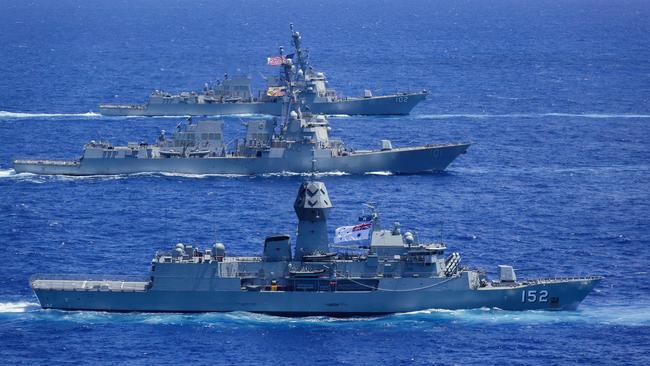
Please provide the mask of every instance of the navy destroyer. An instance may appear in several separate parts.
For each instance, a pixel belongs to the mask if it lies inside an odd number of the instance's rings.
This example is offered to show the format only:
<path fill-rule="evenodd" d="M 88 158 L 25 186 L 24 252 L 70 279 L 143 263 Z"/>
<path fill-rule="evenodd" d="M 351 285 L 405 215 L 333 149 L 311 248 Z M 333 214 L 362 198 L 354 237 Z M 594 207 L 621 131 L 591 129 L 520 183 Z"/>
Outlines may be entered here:
<path fill-rule="evenodd" d="M 573 310 L 600 281 L 600 277 L 543 278 L 518 280 L 513 266 L 500 265 L 498 278 L 490 280 L 483 271 L 461 265 L 461 256 L 457 251 L 445 256 L 445 243 L 420 241 L 416 232 L 403 231 L 397 223 L 390 229 L 382 229 L 377 211 L 361 216 L 361 224 L 336 229 L 335 246 L 330 244 L 327 228 L 327 216 L 333 205 L 325 185 L 312 179 L 301 184 L 293 206 L 299 222 L 293 247 L 289 235 L 275 235 L 266 237 L 261 257 L 234 257 L 226 255 L 226 246 L 219 242 L 204 251 L 190 244 L 177 243 L 170 252 L 157 252 L 153 258 L 147 278 L 137 279 L 113 276 L 55 275 L 33 275 L 29 282 L 43 309 L 82 310 L 127 312 L 218 312 L 241 311 L 293 316 L 320 315 L 346 316 L 383 314 L 431 309 L 499 308 L 506 310 Z M 363 243 L 367 237 L 366 245 L 358 245 L 350 251 L 350 243 Z"/>
<path fill-rule="evenodd" d="M 230 76 L 226 74 L 223 79 L 204 85 L 203 91 L 191 91 L 174 94 L 157 90 L 150 95 L 147 104 L 100 104 L 100 114 L 110 116 L 185 116 L 251 114 L 283 115 L 284 91 L 287 81 L 281 71 L 279 76 L 266 78 L 267 88 L 256 93 L 252 92 L 250 76 L 241 75 Z M 305 107 L 315 114 L 378 115 L 407 115 L 421 101 L 426 98 L 426 91 L 374 96 L 370 90 L 365 90 L 362 97 L 340 97 L 335 90 L 327 87 L 327 79 L 324 73 L 315 71 L 309 63 L 308 53 L 301 45 L 301 36 L 291 25 L 293 53 L 286 55 L 281 52 L 279 56 L 269 58 L 268 64 L 280 67 L 284 60 L 293 59 L 296 66 L 293 70 L 295 74 L 294 86 L 301 89 L 300 98 L 304 101 Z"/>
<path fill-rule="evenodd" d="M 389 172 L 397 174 L 407 174 L 442 171 L 458 156 L 466 152 L 469 143 L 442 144 L 395 148 L 389 140 L 381 140 L 381 148 L 374 150 L 356 150 L 346 147 L 342 141 L 329 138 L 330 127 L 325 116 L 301 112 L 306 100 L 297 97 L 303 89 L 295 86 L 301 79 L 292 71 L 296 68 L 290 58 L 283 61 L 284 76 L 287 81 L 287 98 L 283 104 L 284 109 L 282 124 L 278 119 L 252 121 L 248 122 L 246 140 L 234 142 L 234 149 L 229 149 L 223 138 L 222 121 L 207 120 L 193 123 L 191 116 L 186 127 L 179 124 L 172 138 L 168 139 L 163 131 L 155 143 L 130 143 L 126 146 L 114 146 L 108 143 L 92 141 L 85 146 L 82 158 L 75 160 L 59 160 L 19 159 L 12 162 L 17 173 L 53 174 L 62 175 L 103 175 L 140 173 L 147 172 L 193 174 L 237 174 L 244 175 L 278 173 L 305 173 L 314 168 L 321 172 L 337 172 L 355 174 L 378 172 Z"/>
<path fill-rule="evenodd" d="M 249 121 L 245 140 L 234 141 L 234 148 L 224 141 L 222 130 L 223 122 L 218 120 L 206 120 L 179 125 L 170 139 L 163 130 L 155 143 L 132 142 L 124 146 L 115 146 L 106 142 L 92 141 L 85 145 L 81 158 L 73 160 L 29 159 L 13 160 L 15 172 L 51 175 L 106 175 L 150 172 L 159 173 L 204 174 L 226 174 L 249 175 L 275 173 L 308 173 L 311 169 L 311 163 L 314 158 L 319 172 L 337 172 L 353 174 L 361 174 L 375 172 L 389 172 L 397 174 L 407 174 L 442 171 L 458 156 L 466 152 L 470 143 L 436 144 L 412 147 L 393 147 L 389 139 L 379 141 L 381 147 L 375 150 L 356 150 L 346 147 L 342 141 L 329 138 L 329 126 L 325 116 L 304 116 L 293 110 L 285 124 L 276 119 Z"/>

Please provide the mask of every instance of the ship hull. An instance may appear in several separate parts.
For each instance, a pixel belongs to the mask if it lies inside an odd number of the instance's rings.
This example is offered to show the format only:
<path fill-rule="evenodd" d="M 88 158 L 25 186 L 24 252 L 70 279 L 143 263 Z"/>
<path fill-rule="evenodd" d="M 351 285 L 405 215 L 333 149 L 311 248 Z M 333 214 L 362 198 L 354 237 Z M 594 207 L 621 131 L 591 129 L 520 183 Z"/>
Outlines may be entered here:
<path fill-rule="evenodd" d="M 330 315 L 337 316 L 370 315 L 409 312 L 430 309 L 461 309 L 496 308 L 515 311 L 530 310 L 575 310 L 600 279 L 580 279 L 505 288 L 458 289 L 453 285 L 424 290 L 387 290 L 340 292 L 301 292 L 267 291 L 255 292 L 238 290 L 232 291 L 160 291 L 152 290 L 125 292 L 121 291 L 71 291 L 34 289 L 42 307 L 46 309 L 101 311 L 122 312 L 223 312 L 242 311 L 289 316 Z M 525 296 L 533 291 L 539 293 L 543 291 L 549 294 L 544 301 L 528 301 Z"/>
<path fill-rule="evenodd" d="M 208 104 L 188 103 L 159 103 L 143 105 L 122 105 L 100 104 L 100 114 L 107 116 L 188 116 L 253 114 L 282 115 L 283 104 L 280 100 L 276 102 L 260 102 L 212 103 Z M 312 100 L 305 102 L 304 107 L 313 113 L 333 115 L 337 114 L 354 115 L 407 115 L 420 102 L 426 98 L 426 93 L 406 93 L 404 94 L 363 98 L 350 98 L 329 102 Z"/>
<path fill-rule="evenodd" d="M 249 175 L 292 172 L 297 173 L 307 173 L 312 171 L 312 151 L 287 151 L 283 157 L 275 158 L 266 156 L 256 157 L 218 157 L 196 158 L 136 158 L 114 159 L 84 159 L 80 161 L 14 160 L 14 168 L 17 173 L 27 173 L 51 175 L 104 175 L 146 173 L 213 174 L 226 174 Z M 316 156 L 315 170 L 319 172 L 341 172 L 351 174 L 362 174 L 372 172 L 389 172 L 397 174 L 410 174 L 442 171 L 457 157 L 465 152 L 470 144 L 451 144 L 411 148 L 395 149 L 384 151 L 359 152 L 345 156 Z"/>

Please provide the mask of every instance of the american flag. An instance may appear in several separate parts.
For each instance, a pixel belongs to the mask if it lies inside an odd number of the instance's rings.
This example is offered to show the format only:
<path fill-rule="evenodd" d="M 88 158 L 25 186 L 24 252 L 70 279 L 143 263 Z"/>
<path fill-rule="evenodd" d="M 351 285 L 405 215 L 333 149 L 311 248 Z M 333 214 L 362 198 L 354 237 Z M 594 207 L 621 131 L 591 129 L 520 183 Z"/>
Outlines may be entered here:
<path fill-rule="evenodd" d="M 275 57 L 271 57 L 267 58 L 267 64 L 273 66 L 279 66 L 283 64 L 286 59 L 284 56 L 273 56 Z"/>

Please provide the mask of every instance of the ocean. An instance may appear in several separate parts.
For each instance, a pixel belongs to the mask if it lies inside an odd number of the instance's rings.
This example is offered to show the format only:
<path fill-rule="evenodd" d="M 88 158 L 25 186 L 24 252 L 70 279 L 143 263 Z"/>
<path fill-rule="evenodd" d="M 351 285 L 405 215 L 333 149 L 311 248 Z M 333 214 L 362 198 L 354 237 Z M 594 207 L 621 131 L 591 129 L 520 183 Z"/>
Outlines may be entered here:
<path fill-rule="evenodd" d="M 650 363 L 650 5 L 647 1 L 514 1 L 335 0 L 327 1 L 29 1 L 3 0 L 0 4 L 0 238 L 5 249 L 0 269 L 0 353 L 3 364 L 98 364 L 143 365 L 155 364 L 292 365 L 328 364 L 503 365 L 559 364 L 646 365 Z M 575 312 L 513 312 L 491 309 L 446 311 L 437 309 L 378 317 L 342 319 L 324 317 L 286 318 L 245 313 L 209 314 L 120 314 L 42 310 L 27 283 L 33 273 L 92 273 L 145 274 L 154 253 L 181 242 L 207 247 L 216 241 L 224 242 L 229 254 L 259 254 L 266 234 L 295 232 L 296 219 L 292 206 L 302 175 L 237 176 L 145 174 L 78 178 L 14 174 L 10 161 L 19 157 L 75 158 L 86 141 L 103 139 L 116 143 L 154 140 L 161 129 L 173 130 L 180 118 L 100 117 L 99 102 L 143 102 L 152 89 L 193 90 L 225 74 L 249 73 L 258 88 L 274 69 L 264 63 L 282 45 L 289 47 L 289 22 L 300 31 L 315 68 L 324 71 L 339 94 L 355 96 L 370 88 L 375 94 L 426 89 L 430 95 L 407 116 L 332 116 L 332 134 L 355 148 L 378 148 L 380 139 L 390 139 L 394 146 L 471 141 L 470 149 L 441 174 L 407 175 L 323 175 L 334 205 L 329 228 L 355 223 L 364 202 L 377 201 L 384 222 L 397 221 L 426 240 L 444 240 L 451 251 L 461 251 L 463 264 L 486 269 L 494 277 L 497 264 L 513 264 L 523 277 L 594 274 L 606 278 Z M 242 136 L 242 122 L 262 116 L 225 116 L 227 136 Z"/>

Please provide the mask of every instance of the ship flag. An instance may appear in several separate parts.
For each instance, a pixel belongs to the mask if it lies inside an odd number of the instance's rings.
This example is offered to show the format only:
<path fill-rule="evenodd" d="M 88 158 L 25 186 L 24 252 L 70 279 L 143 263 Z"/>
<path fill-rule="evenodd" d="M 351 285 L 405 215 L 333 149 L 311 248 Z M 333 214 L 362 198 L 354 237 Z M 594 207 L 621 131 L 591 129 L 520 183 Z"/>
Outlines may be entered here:
<path fill-rule="evenodd" d="M 271 57 L 268 57 L 267 60 L 267 64 L 271 66 L 281 66 L 284 62 L 286 59 L 286 57 L 282 56 L 275 56 Z"/>
<path fill-rule="evenodd" d="M 267 96 L 274 97 L 284 96 L 285 94 L 285 87 L 273 86 L 272 87 L 268 87 L 267 92 Z"/>
<path fill-rule="evenodd" d="M 352 226 L 346 226 L 340 227 L 335 230 L 335 237 L 334 242 L 338 244 L 339 243 L 343 243 L 355 241 L 368 240 L 373 227 L 373 222 L 365 222 Z"/>

